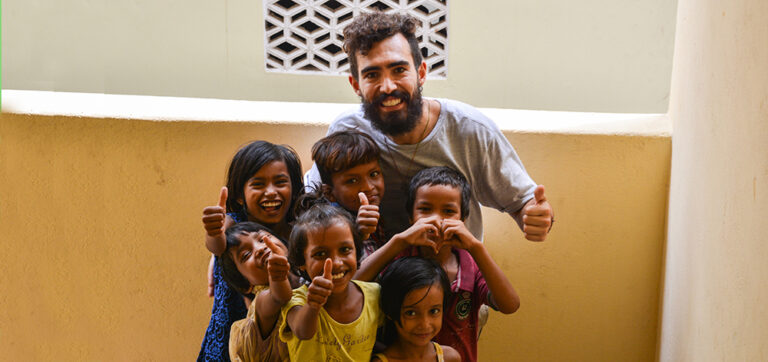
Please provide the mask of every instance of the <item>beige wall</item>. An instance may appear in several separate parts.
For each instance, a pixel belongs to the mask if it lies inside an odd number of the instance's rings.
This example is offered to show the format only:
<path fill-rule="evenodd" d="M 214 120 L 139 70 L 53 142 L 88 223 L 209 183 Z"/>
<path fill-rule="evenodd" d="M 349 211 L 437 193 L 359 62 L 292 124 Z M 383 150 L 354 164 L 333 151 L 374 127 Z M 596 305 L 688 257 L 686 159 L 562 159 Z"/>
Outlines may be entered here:
<path fill-rule="evenodd" d="M 663 315 L 660 354 L 661 361 L 706 361 L 710 360 L 761 361 L 768 359 L 768 288 L 768 247 L 766 243 L 768 232 L 768 77 L 768 3 L 762 0 L 702 1 L 680 0 L 670 113 L 675 129 L 672 145 L 672 171 L 668 223 Z"/>
<path fill-rule="evenodd" d="M 0 277 L 0 349 L 7 360 L 191 360 L 196 356 L 210 313 L 212 300 L 205 296 L 205 274 L 208 255 L 202 243 L 201 208 L 216 201 L 228 161 L 240 144 L 256 138 L 294 145 L 307 167 L 309 146 L 326 131 L 325 126 L 232 122 L 159 122 L 130 119 L 106 119 L 57 116 L 26 116 L 5 112 L 0 117 L 0 221 L 5 259 Z M 590 135 L 506 132 L 535 180 L 546 185 L 549 198 L 558 216 L 550 238 L 544 243 L 527 242 L 509 217 L 486 209 L 487 245 L 522 297 L 522 308 L 512 316 L 493 314 L 480 342 L 481 360 L 512 359 L 522 361 L 562 360 L 581 361 L 651 360 L 655 355 L 670 150 L 670 137 Z"/>
<path fill-rule="evenodd" d="M 4 88 L 99 93 L 155 95 L 232 99 L 326 102 L 356 102 L 344 76 L 278 75 L 264 70 L 262 1 L 242 0 L 211 1 L 93 0 L 3 0 L 2 5 L 2 79 Z M 428 96 L 455 98 L 482 107 L 610 112 L 663 113 L 667 110 L 676 4 L 675 0 L 558 1 L 554 0 L 485 0 L 481 1 L 449 1 L 449 79 L 430 81 L 424 89 Z"/>

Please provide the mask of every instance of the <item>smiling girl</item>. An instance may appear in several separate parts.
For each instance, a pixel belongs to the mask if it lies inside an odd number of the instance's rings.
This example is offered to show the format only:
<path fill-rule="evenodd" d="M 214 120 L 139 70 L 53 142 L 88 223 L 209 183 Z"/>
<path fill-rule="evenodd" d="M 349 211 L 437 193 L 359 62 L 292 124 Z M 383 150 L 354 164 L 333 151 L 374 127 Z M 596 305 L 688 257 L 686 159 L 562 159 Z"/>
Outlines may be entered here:
<path fill-rule="evenodd" d="M 282 310 L 283 321 L 280 327 L 280 338 L 287 343 L 291 360 L 296 361 L 318 360 L 361 361 L 369 360 L 375 343 L 377 327 L 383 323 L 383 316 L 379 308 L 379 284 L 352 280 L 361 254 L 361 240 L 350 214 L 341 208 L 332 205 L 326 200 L 321 198 L 317 200 L 309 200 L 308 204 L 313 204 L 296 221 L 291 234 L 289 252 L 289 261 L 294 267 L 298 267 L 306 280 L 311 280 L 311 284 L 294 290 L 292 298 Z M 313 195 L 304 195 L 308 200 Z"/>
<path fill-rule="evenodd" d="M 227 177 L 227 186 L 221 189 L 218 205 L 204 208 L 202 220 L 206 231 L 206 246 L 213 255 L 209 269 L 209 295 L 214 297 L 214 301 L 211 319 L 202 344 L 198 360 L 229 360 L 228 347 L 230 328 L 233 322 L 246 317 L 246 305 L 241 295 L 229 287 L 222 277 L 220 264 L 214 261 L 226 250 L 225 229 L 236 223 L 244 221 L 254 221 L 269 228 L 270 233 L 287 240 L 290 233 L 291 210 L 298 195 L 303 189 L 300 162 L 295 152 L 287 146 L 274 144 L 264 141 L 254 141 L 241 148 L 235 155 L 230 164 Z"/>
<path fill-rule="evenodd" d="M 450 285 L 444 271 L 436 262 L 419 257 L 406 257 L 397 260 L 390 265 L 381 277 L 381 307 L 387 318 L 382 339 L 388 348 L 372 357 L 372 361 L 447 361 L 452 362 L 461 360 L 459 353 L 451 347 L 441 345 L 431 340 L 441 331 L 443 314 L 449 299 L 447 294 L 450 289 Z"/>

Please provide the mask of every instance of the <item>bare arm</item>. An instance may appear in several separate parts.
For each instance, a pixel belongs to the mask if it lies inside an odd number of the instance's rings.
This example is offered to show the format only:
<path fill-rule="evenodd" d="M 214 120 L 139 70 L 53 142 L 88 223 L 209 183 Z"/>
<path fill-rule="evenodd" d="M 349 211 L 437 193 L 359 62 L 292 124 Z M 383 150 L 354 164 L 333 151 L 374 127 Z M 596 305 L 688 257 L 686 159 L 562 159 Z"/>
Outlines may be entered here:
<path fill-rule="evenodd" d="M 444 234 L 448 244 L 467 250 L 471 255 L 481 271 L 491 293 L 496 308 L 501 312 L 507 314 L 513 313 L 519 308 L 520 302 L 519 297 L 509 281 L 490 255 L 482 242 L 476 239 L 466 228 L 463 222 L 456 220 L 444 220 Z"/>
<path fill-rule="evenodd" d="M 324 267 L 324 271 L 323 275 L 315 277 L 308 288 L 306 304 L 292 308 L 287 314 L 286 321 L 292 332 L 298 338 L 304 340 L 312 338 L 317 331 L 319 311 L 327 301 L 328 296 L 330 296 L 333 286 L 332 279 L 332 264 L 331 259 L 326 259 Z"/>
<path fill-rule="evenodd" d="M 450 346 L 442 345 L 441 346 L 442 350 L 443 348 L 444 361 L 447 362 L 461 362 L 461 357 L 457 350 Z"/>
<path fill-rule="evenodd" d="M 269 277 L 269 288 L 259 293 L 256 297 L 256 310 L 259 321 L 259 326 L 263 337 L 270 334 L 279 316 L 281 308 L 290 300 L 292 292 L 288 275 L 290 268 L 284 250 L 275 245 L 276 240 L 272 240 L 273 235 L 265 233 L 261 235 L 261 239 L 269 248 L 271 252 L 267 262 L 267 269 Z"/>

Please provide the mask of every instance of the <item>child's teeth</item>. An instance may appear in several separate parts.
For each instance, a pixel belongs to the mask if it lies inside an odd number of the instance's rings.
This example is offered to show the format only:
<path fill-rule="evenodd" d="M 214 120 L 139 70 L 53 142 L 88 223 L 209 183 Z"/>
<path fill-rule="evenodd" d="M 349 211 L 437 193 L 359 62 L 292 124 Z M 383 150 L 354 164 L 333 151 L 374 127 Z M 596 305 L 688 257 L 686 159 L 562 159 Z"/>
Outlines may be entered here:
<path fill-rule="evenodd" d="M 341 273 L 334 274 L 332 275 L 332 279 L 339 279 L 343 277 L 345 273 L 346 272 L 339 272 Z"/>

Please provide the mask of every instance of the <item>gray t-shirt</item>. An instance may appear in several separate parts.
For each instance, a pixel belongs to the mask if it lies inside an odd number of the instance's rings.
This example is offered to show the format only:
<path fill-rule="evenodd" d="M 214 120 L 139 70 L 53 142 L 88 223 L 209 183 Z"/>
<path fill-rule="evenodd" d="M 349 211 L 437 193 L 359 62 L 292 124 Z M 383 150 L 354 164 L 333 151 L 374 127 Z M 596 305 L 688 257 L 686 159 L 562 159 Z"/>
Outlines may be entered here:
<path fill-rule="evenodd" d="M 385 182 L 385 191 L 381 203 L 381 216 L 380 223 L 387 238 L 406 229 L 410 225 L 408 212 L 405 207 L 409 184 L 412 176 L 422 169 L 437 166 L 448 166 L 461 172 L 468 180 L 472 191 L 468 217 L 464 222 L 475 237 L 482 240 L 483 229 L 480 204 L 508 213 L 515 213 L 532 197 L 536 185 L 527 173 L 513 148 L 494 122 L 473 107 L 457 101 L 437 99 L 441 106 L 440 114 L 435 126 L 420 144 L 398 145 L 372 126 L 363 116 L 362 108 L 341 114 L 329 127 L 328 134 L 347 129 L 355 129 L 372 137 L 381 150 L 380 162 Z M 307 184 L 321 182 L 315 164 L 306 176 Z"/>

